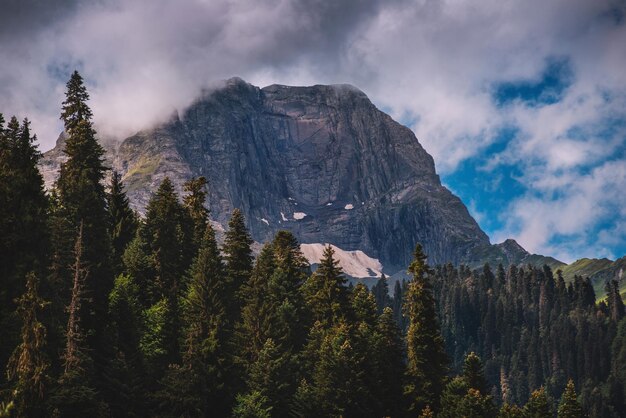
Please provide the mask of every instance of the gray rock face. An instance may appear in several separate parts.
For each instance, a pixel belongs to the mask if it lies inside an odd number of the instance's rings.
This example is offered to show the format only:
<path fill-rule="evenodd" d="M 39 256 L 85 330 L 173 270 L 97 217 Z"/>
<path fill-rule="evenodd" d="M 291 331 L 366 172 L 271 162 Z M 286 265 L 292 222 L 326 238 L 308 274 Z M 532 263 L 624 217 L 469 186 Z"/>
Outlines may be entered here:
<path fill-rule="evenodd" d="M 412 132 L 375 107 L 362 92 L 349 85 L 293 87 L 275 85 L 260 89 L 239 79 L 232 79 L 221 89 L 206 94 L 180 115 L 150 130 L 141 132 L 124 140 L 110 155 L 111 165 L 122 173 L 131 202 L 140 210 L 144 209 L 151 194 L 166 175 L 179 187 L 192 176 L 205 176 L 209 182 L 208 206 L 214 220 L 225 226 L 233 208 L 242 208 L 254 239 L 260 242 L 267 241 L 280 229 L 291 230 L 302 243 L 329 242 L 345 250 L 361 250 L 381 261 L 387 270 L 406 268 L 416 243 L 422 243 L 431 263 L 462 262 L 475 247 L 489 245 L 489 239 L 469 214 L 462 202 L 441 184 L 431 156 L 424 150 Z M 54 169 L 54 150 L 46 155 L 42 165 L 50 171 Z"/>

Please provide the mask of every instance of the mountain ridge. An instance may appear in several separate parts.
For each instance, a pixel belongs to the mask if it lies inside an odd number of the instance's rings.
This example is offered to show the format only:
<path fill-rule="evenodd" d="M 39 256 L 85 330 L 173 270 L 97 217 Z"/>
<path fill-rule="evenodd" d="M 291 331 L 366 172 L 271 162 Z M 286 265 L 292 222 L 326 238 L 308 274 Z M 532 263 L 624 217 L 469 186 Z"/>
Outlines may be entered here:
<path fill-rule="evenodd" d="M 274 84 L 261 89 L 238 78 L 231 78 L 220 88 L 204 92 L 191 106 L 152 128 L 140 131 L 115 145 L 108 141 L 104 144 L 110 166 L 122 173 L 131 204 L 141 212 L 159 183 L 169 176 L 180 193 L 187 178 L 203 175 L 209 180 L 207 204 L 215 221 L 224 226 L 232 210 L 236 206 L 244 211 L 253 239 L 265 242 L 279 229 L 292 230 L 303 244 L 330 242 L 345 251 L 362 251 L 373 259 L 380 259 L 389 274 L 408 266 L 415 243 L 422 243 L 432 263 L 481 264 L 485 262 L 509 264 L 531 260 L 559 264 L 559 260 L 530 254 L 512 240 L 494 245 L 471 216 L 462 201 L 441 184 L 432 159 L 411 131 L 374 106 L 363 91 L 346 84 L 299 87 Z M 45 153 L 41 166 L 46 182 L 50 186 L 63 159 L 61 134 L 55 148 Z"/>

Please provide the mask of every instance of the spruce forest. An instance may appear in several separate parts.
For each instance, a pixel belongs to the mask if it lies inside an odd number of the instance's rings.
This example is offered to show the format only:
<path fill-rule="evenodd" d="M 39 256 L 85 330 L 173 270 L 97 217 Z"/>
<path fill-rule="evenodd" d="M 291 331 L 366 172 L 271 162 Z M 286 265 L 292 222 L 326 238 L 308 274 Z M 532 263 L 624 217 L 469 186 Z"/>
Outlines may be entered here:
<path fill-rule="evenodd" d="M 410 278 L 390 288 L 384 276 L 371 290 L 362 284 L 349 285 L 330 246 L 313 273 L 293 234 L 280 231 L 254 258 L 244 216 L 235 209 L 220 246 L 204 204 L 211 179 L 193 178 L 186 183 L 181 197 L 167 177 L 150 199 L 144 218 L 131 211 L 119 173 L 109 173 L 93 125 L 88 93 L 80 75 L 75 71 L 68 83 L 61 114 L 67 136 L 64 164 L 52 191 L 46 192 L 37 166 L 40 156 L 28 120 L 0 119 L 0 363 L 0 417 L 528 417 L 626 417 L 626 320 L 617 282 L 607 283 L 607 298 L 598 302 L 589 279 L 580 276 L 567 284 L 559 271 L 529 266 L 489 266 L 473 271 L 463 266 L 429 266 L 419 243 L 407 271 Z"/>

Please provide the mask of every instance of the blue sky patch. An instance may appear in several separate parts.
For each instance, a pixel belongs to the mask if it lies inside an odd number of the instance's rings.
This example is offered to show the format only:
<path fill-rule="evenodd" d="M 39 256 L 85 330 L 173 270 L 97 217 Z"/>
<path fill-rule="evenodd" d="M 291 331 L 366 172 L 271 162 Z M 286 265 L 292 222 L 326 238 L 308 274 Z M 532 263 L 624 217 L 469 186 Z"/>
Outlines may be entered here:
<path fill-rule="evenodd" d="M 559 102 L 564 95 L 567 89 L 573 82 L 574 75 L 571 62 L 568 58 L 550 58 L 546 60 L 546 67 L 538 79 L 532 80 L 527 80 L 511 81 L 499 83 L 494 86 L 493 99 L 498 106 L 502 107 L 517 101 L 521 101 L 531 106 L 537 106 L 553 104 Z"/>

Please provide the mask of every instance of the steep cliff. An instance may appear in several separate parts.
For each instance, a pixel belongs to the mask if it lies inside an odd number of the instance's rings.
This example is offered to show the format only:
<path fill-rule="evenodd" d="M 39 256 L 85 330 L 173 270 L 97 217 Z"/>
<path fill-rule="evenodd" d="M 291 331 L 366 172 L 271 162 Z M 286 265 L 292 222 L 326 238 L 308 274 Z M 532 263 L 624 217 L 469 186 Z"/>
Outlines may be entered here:
<path fill-rule="evenodd" d="M 298 87 L 274 85 L 261 89 L 238 79 L 230 79 L 223 88 L 207 92 L 185 111 L 158 126 L 127 138 L 116 147 L 109 147 L 109 158 L 112 166 L 123 173 L 131 202 L 141 211 L 145 206 L 151 193 L 165 176 L 169 176 L 179 188 L 187 178 L 203 175 L 209 180 L 208 206 L 214 220 L 224 225 L 234 207 L 243 209 L 254 239 L 260 242 L 268 240 L 280 229 L 292 230 L 302 243 L 331 243 L 347 251 L 359 250 L 376 259 L 390 272 L 407 266 L 416 242 L 422 243 L 431 263 L 458 262 L 468 259 L 474 249 L 489 246 L 489 239 L 469 214 L 462 202 L 440 183 L 432 158 L 422 147 L 412 132 L 375 107 L 363 92 L 349 85 Z M 57 165 L 58 149 L 46 154 L 43 164 L 49 180 Z"/>

